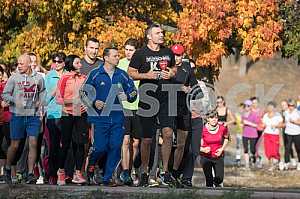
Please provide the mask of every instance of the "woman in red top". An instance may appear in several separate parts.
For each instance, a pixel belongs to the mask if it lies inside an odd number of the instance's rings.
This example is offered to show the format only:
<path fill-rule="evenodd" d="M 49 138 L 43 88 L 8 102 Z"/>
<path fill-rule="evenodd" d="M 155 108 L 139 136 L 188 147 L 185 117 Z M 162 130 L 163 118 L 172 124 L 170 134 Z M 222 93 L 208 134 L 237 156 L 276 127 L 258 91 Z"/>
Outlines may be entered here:
<path fill-rule="evenodd" d="M 212 186 L 218 187 L 222 184 L 224 176 L 224 150 L 228 143 L 229 137 L 228 133 L 228 129 L 223 125 L 218 122 L 218 115 L 216 111 L 213 111 L 207 115 L 207 122 L 203 128 L 201 143 L 200 151 L 202 156 L 201 161 L 202 167 L 205 175 L 206 181 L 206 186 L 209 187 L 214 187 Z M 213 169 L 215 174 L 213 177 Z"/>
<path fill-rule="evenodd" d="M 82 175 L 81 170 L 84 160 L 84 144 L 86 144 L 88 139 L 88 128 L 86 108 L 81 102 L 79 95 L 79 89 L 87 77 L 79 72 L 82 66 L 81 61 L 79 57 L 75 55 L 68 55 L 65 60 L 65 68 L 68 72 L 64 73 L 60 79 L 57 85 L 56 98 L 57 103 L 62 104 L 63 109 L 62 113 L 61 122 L 61 146 L 59 156 L 59 169 L 57 173 L 58 177 L 57 184 L 60 185 L 65 185 L 66 177 L 64 168 L 66 163 L 67 154 L 72 141 L 73 152 L 75 161 L 76 172 L 74 173 L 72 181 L 73 183 L 82 184 L 86 182 Z"/>
<path fill-rule="evenodd" d="M 9 111 L 8 103 L 7 105 L 2 99 L 2 97 L 0 97 L 0 165 L 1 169 L 5 166 L 6 160 L 6 152 L 8 151 L 4 151 L 1 146 L 2 146 L 3 139 L 5 138 L 8 146 L 10 145 L 10 130 L 9 123 L 11 115 L 11 114 Z M 5 72 L 3 68 L 1 66 L 0 69 L 0 96 L 1 96 L 5 86 L 6 82 L 4 79 Z"/>

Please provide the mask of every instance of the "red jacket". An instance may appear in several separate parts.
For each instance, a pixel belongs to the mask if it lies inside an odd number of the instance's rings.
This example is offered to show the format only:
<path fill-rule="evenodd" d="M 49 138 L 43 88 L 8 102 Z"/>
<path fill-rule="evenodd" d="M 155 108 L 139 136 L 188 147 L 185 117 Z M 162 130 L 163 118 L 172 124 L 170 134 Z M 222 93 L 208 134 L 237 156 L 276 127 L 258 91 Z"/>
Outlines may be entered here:
<path fill-rule="evenodd" d="M 6 83 L 7 82 L 4 81 L 0 82 L 0 125 L 5 124 L 3 123 L 8 123 L 10 121 L 11 117 L 11 113 L 9 111 L 9 107 L 2 107 L 1 102 L 3 101 L 1 96 L 2 96 L 3 91 L 6 84 Z"/>

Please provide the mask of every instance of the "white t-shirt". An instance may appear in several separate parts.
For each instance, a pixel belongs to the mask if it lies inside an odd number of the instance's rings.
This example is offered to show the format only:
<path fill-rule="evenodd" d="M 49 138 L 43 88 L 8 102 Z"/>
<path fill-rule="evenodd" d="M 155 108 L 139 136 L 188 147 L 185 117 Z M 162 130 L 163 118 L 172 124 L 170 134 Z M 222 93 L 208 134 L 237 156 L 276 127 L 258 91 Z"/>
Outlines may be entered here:
<path fill-rule="evenodd" d="M 284 112 L 285 119 L 286 123 L 285 133 L 288 135 L 300 135 L 300 125 L 298 125 L 294 124 L 288 121 L 292 120 L 296 120 L 300 119 L 300 113 L 296 108 L 293 112 L 289 112 L 289 110 Z"/>
<path fill-rule="evenodd" d="M 281 115 L 282 114 L 276 113 L 275 114 L 271 119 L 268 115 L 268 113 L 266 113 L 265 115 L 264 113 L 263 120 L 263 124 L 267 127 L 264 129 L 264 133 L 269 134 L 275 135 L 279 135 L 280 131 L 280 129 L 278 128 L 274 128 L 271 126 L 276 126 L 280 124 L 282 121 L 283 123 L 283 119 Z"/>

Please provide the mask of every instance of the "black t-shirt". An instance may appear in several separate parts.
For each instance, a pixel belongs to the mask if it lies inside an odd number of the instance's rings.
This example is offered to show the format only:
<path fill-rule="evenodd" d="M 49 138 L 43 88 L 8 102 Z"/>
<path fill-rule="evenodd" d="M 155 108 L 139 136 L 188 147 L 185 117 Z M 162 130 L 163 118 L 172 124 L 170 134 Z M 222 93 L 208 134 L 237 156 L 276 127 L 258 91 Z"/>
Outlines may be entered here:
<path fill-rule="evenodd" d="M 170 49 L 165 47 L 161 47 L 159 51 L 153 51 L 146 46 L 136 51 L 133 56 L 129 65 L 129 67 L 131 67 L 137 69 L 139 73 L 146 73 L 150 71 L 162 71 L 162 67 L 163 69 L 167 67 L 171 68 L 175 66 L 175 57 L 173 53 Z M 144 79 L 140 81 L 140 87 L 147 83 L 151 83 L 157 85 L 158 89 L 154 92 L 149 91 L 148 90 L 147 95 L 152 96 L 159 100 L 161 102 L 166 102 L 168 98 L 168 93 L 166 92 L 162 92 L 161 89 L 162 84 L 165 84 L 174 83 L 170 80 L 152 80 Z M 144 101 L 141 99 L 140 97 L 140 101 Z M 140 105 L 142 104 L 144 103 L 140 103 Z"/>
<path fill-rule="evenodd" d="M 177 67 L 177 72 L 175 78 L 176 83 L 178 84 L 182 84 L 185 86 L 189 86 L 192 88 L 196 85 L 198 84 L 196 77 L 192 68 L 191 67 L 189 62 L 187 61 L 183 61 L 181 66 Z M 178 107 L 187 108 L 186 103 L 187 95 L 185 92 L 181 91 L 180 90 L 177 94 L 177 101 Z"/>
<path fill-rule="evenodd" d="M 98 67 L 98 66 L 103 64 L 103 61 L 97 58 L 95 62 L 92 64 L 88 63 L 84 58 L 81 60 L 82 68 L 80 70 L 81 73 L 85 75 L 88 75 L 90 71 Z"/>

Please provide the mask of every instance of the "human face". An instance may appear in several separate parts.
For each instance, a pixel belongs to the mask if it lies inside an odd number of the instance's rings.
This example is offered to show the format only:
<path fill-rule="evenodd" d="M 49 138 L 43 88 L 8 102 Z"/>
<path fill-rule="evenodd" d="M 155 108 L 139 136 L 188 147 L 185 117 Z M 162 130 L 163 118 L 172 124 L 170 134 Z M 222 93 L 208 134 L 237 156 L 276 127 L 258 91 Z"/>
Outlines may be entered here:
<path fill-rule="evenodd" d="M 87 44 L 87 46 L 85 48 L 85 53 L 88 58 L 92 60 L 95 60 L 97 58 L 99 49 L 99 43 L 91 41 L 90 40 Z"/>
<path fill-rule="evenodd" d="M 55 65 L 55 69 L 56 71 L 60 71 L 64 68 L 65 64 L 65 62 L 61 59 L 59 57 L 55 57 L 53 60 L 53 62 Z"/>
<path fill-rule="evenodd" d="M 30 64 L 32 69 L 35 70 L 36 70 L 37 66 L 38 66 L 37 61 L 37 57 L 33 55 L 30 56 L 31 63 Z"/>
<path fill-rule="evenodd" d="M 286 101 L 282 101 L 281 104 L 282 110 L 286 111 L 288 109 L 288 105 Z"/>
<path fill-rule="evenodd" d="M 208 123 L 212 126 L 216 126 L 218 123 L 218 118 L 215 114 L 214 116 L 210 117 L 207 118 Z"/>
<path fill-rule="evenodd" d="M 254 99 L 256 100 L 252 100 L 252 106 L 254 109 L 258 108 L 258 100 Z"/>
<path fill-rule="evenodd" d="M 219 98 L 216 100 L 216 102 L 218 107 L 223 107 L 224 106 L 224 102 L 223 99 Z"/>
<path fill-rule="evenodd" d="M 196 67 L 194 63 L 192 62 L 190 62 L 191 68 L 195 68 Z"/>
<path fill-rule="evenodd" d="M 30 69 L 30 63 L 31 61 L 29 56 L 27 55 L 21 55 L 18 59 L 17 65 L 18 71 L 22 74 L 27 73 Z"/>
<path fill-rule="evenodd" d="M 3 81 L 7 81 L 8 80 L 8 76 L 6 72 L 4 72 L 2 79 Z"/>
<path fill-rule="evenodd" d="M 239 113 L 243 113 L 244 111 L 244 106 L 239 106 Z"/>
<path fill-rule="evenodd" d="M 267 112 L 270 113 L 274 112 L 274 108 L 275 109 L 273 105 L 268 105 L 267 108 Z"/>
<path fill-rule="evenodd" d="M 126 45 L 125 48 L 125 57 L 128 58 L 126 59 L 130 61 L 133 55 L 136 50 L 136 48 L 135 47 L 130 45 Z"/>
<path fill-rule="evenodd" d="M 150 32 L 147 37 L 148 37 L 148 40 L 155 44 L 163 44 L 164 42 L 164 35 L 163 30 L 159 27 L 156 27 L 152 28 Z"/>
<path fill-rule="evenodd" d="M 181 66 L 182 63 L 183 55 L 175 55 L 175 62 L 176 66 Z"/>
<path fill-rule="evenodd" d="M 110 64 L 110 65 L 115 67 L 116 66 L 118 65 L 119 61 L 119 55 L 118 50 L 112 49 L 110 49 L 108 56 L 105 56 L 104 58 L 106 63 Z"/>
<path fill-rule="evenodd" d="M 288 109 L 289 111 L 293 111 L 295 109 L 295 105 L 289 104 L 288 105 Z"/>
<path fill-rule="evenodd" d="M 76 70 L 74 71 L 79 72 L 82 67 L 81 60 L 79 58 L 75 58 L 73 62 L 73 65 Z"/>
<path fill-rule="evenodd" d="M 249 105 L 245 105 L 245 111 L 248 112 L 251 110 L 251 106 Z"/>

